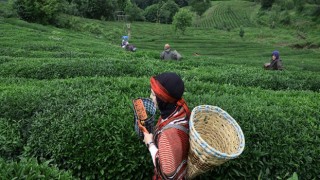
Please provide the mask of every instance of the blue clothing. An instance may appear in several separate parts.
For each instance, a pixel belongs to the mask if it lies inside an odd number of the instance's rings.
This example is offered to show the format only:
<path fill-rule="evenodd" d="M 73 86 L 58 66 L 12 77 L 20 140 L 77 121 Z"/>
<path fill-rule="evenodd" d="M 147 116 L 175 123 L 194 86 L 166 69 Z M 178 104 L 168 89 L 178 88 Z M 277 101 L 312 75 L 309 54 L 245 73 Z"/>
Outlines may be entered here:
<path fill-rule="evenodd" d="M 275 51 L 277 50 L 273 51 L 272 56 L 274 55 L 276 58 L 277 59 L 279 59 L 279 51 Z"/>

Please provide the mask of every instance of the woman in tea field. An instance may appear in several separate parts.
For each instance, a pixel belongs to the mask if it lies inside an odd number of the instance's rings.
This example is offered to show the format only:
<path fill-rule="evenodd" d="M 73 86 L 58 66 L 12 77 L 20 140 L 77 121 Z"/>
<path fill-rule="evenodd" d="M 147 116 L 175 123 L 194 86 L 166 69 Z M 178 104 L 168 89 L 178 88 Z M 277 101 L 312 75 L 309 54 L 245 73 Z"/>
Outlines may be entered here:
<path fill-rule="evenodd" d="M 164 73 L 150 78 L 151 88 L 151 93 L 150 97 L 160 111 L 160 116 L 155 127 L 154 135 L 152 134 L 144 133 L 144 141 L 148 148 L 152 157 L 154 167 L 154 174 L 153 179 L 185 179 L 187 168 L 187 160 L 189 148 L 189 125 L 190 111 L 182 96 L 184 92 L 184 83 L 180 77 L 175 73 L 169 73 Z"/>
<path fill-rule="evenodd" d="M 272 54 L 272 58 L 270 63 L 268 63 L 264 64 L 264 68 L 270 70 L 282 70 L 283 68 L 282 64 L 282 60 L 280 58 L 279 51 L 273 51 Z"/>
<path fill-rule="evenodd" d="M 121 45 L 122 48 L 125 48 L 128 43 L 128 36 L 122 36 L 122 40 Z"/>

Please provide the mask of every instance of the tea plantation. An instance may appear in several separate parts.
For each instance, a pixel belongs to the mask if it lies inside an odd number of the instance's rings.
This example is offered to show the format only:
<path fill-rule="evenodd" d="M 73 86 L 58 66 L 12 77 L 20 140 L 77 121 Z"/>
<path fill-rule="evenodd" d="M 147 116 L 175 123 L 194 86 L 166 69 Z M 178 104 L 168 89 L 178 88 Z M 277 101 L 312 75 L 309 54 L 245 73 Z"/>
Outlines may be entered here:
<path fill-rule="evenodd" d="M 237 9 L 229 9 L 231 13 L 226 15 L 231 23 L 229 30 L 219 29 L 221 22 L 229 22 L 225 20 L 203 19 L 201 27 L 192 27 L 187 30 L 185 35 L 176 34 L 170 25 L 136 22 L 131 23 L 132 36 L 130 43 L 137 45 L 138 51 L 133 53 L 125 51 L 120 47 L 121 37 L 125 32 L 126 24 L 119 22 L 100 21 L 84 19 L 74 17 L 74 30 L 69 30 L 29 23 L 13 18 L 0 18 L 0 179 L 150 179 L 153 173 L 153 164 L 149 153 L 144 144 L 140 142 L 134 130 L 131 100 L 138 97 L 149 97 L 150 91 L 149 78 L 162 72 L 173 71 L 179 74 L 185 82 L 186 90 L 184 95 L 190 109 L 203 104 L 219 106 L 230 114 L 240 124 L 246 139 L 246 146 L 242 155 L 198 177 L 200 179 L 287 179 L 297 172 L 299 179 L 320 179 L 320 157 L 320 117 L 319 113 L 320 101 L 320 44 L 319 31 L 310 29 L 300 39 L 299 32 L 294 29 L 261 27 L 245 19 L 238 18 Z M 285 67 L 285 71 L 267 71 L 262 68 L 263 64 L 270 61 L 271 53 L 275 49 L 279 50 Z M 170 43 L 173 49 L 177 49 L 183 56 L 182 61 L 159 61 L 159 55 L 165 43 Z M 245 25 L 245 35 L 242 39 L 239 35 L 239 26 L 245 22 L 249 24 Z M 220 9 L 221 14 L 228 5 L 214 7 Z"/>

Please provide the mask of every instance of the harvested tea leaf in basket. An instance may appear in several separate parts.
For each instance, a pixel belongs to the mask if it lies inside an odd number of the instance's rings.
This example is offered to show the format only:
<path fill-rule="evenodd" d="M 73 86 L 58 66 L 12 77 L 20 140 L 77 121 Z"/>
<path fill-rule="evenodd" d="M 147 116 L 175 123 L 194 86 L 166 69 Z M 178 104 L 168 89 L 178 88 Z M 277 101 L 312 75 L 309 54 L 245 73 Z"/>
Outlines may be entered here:
<path fill-rule="evenodd" d="M 154 129 L 154 119 L 156 111 L 156 107 L 152 100 L 153 99 L 140 97 L 135 99 L 134 99 L 130 102 L 132 102 L 132 106 L 131 106 L 134 113 L 134 129 L 137 134 L 139 138 L 139 139 L 143 140 L 144 138 L 144 133 L 153 133 Z"/>
<path fill-rule="evenodd" d="M 138 118 L 138 122 L 139 128 L 142 130 L 140 131 L 146 132 L 148 133 L 147 129 L 144 127 L 145 121 L 148 117 L 146 109 L 143 103 L 142 99 L 136 99 L 134 100 L 133 101 L 134 109 Z"/>

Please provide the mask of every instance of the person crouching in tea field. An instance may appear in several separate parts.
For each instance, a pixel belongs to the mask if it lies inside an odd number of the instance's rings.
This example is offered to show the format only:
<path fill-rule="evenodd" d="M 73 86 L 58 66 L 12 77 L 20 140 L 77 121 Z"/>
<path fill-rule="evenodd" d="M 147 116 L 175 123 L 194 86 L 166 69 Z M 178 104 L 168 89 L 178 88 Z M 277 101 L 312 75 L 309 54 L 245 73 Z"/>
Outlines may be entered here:
<path fill-rule="evenodd" d="M 151 77 L 150 81 L 151 85 L 151 92 L 150 97 L 160 111 L 160 116 L 154 130 L 154 135 L 152 134 L 144 133 L 144 141 L 148 148 L 153 160 L 154 167 L 154 174 L 153 179 L 185 179 L 187 168 L 187 160 L 189 148 L 189 125 L 190 111 L 182 96 L 184 92 L 184 82 L 176 73 L 168 72 Z"/>
<path fill-rule="evenodd" d="M 125 48 L 128 43 L 128 36 L 122 36 L 122 40 L 121 45 L 122 48 Z"/>
<path fill-rule="evenodd" d="M 272 54 L 272 58 L 270 63 L 266 63 L 264 64 L 264 68 L 268 70 L 283 70 L 282 61 L 280 58 L 279 53 L 279 51 L 273 51 Z"/>
<path fill-rule="evenodd" d="M 133 52 L 136 52 L 137 48 L 135 46 L 128 43 L 125 45 L 125 50 Z"/>

